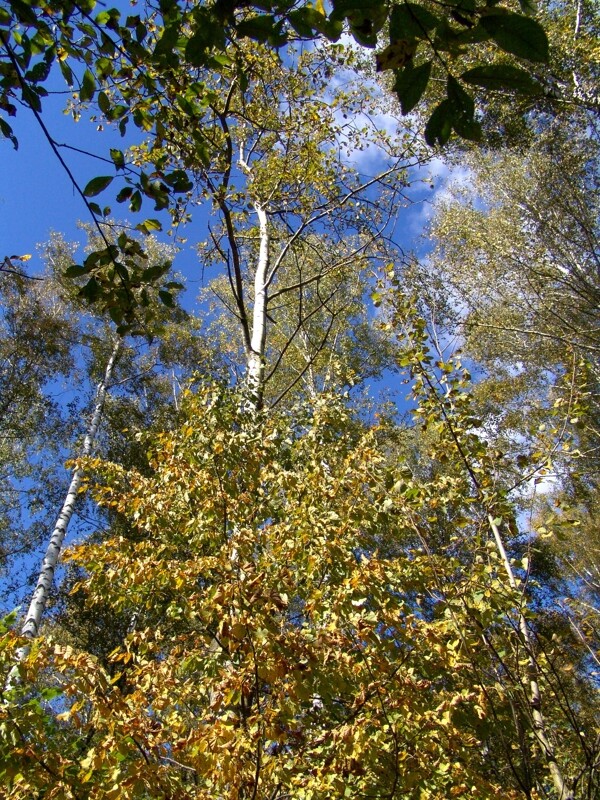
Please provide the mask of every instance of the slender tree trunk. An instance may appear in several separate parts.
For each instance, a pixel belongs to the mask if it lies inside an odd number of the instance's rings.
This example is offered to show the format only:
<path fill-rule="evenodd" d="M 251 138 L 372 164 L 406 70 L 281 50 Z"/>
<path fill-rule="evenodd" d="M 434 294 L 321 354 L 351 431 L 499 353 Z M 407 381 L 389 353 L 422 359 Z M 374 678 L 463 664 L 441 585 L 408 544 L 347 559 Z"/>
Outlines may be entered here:
<path fill-rule="evenodd" d="M 254 301 L 250 347 L 247 357 L 246 379 L 249 397 L 248 405 L 250 411 L 257 411 L 261 409 L 263 401 L 267 312 L 267 286 L 269 263 L 269 248 L 270 242 L 267 213 L 260 204 L 255 203 L 255 208 L 259 221 L 259 234 L 260 238 L 258 259 L 254 284 Z"/>
<path fill-rule="evenodd" d="M 527 656 L 530 693 L 530 705 L 533 723 L 532 727 L 534 735 L 545 757 L 559 800 L 574 800 L 574 794 L 567 786 L 555 756 L 554 749 L 546 734 L 546 725 L 541 709 L 541 693 L 537 677 L 537 669 L 531 637 L 524 615 L 519 611 L 519 628 Z M 507 555 L 500 532 L 492 515 L 488 513 L 488 519 L 499 554 L 507 574 L 509 584 L 513 590 L 518 589 L 511 563 Z"/>
<path fill-rule="evenodd" d="M 59 558 L 65 536 L 73 514 L 78 492 L 82 482 L 83 470 L 75 469 L 65 499 L 55 524 L 42 564 L 36 587 L 33 594 L 21 634 L 31 640 L 38 635 L 41 619 L 46 607 L 48 597 L 53 581 L 55 569 Z M 103 378 L 97 388 L 95 406 L 80 454 L 82 458 L 91 454 L 103 411 L 107 391 L 112 375 L 113 369 L 121 347 L 121 340 L 117 339 L 107 363 Z M 17 655 L 20 662 L 27 654 L 29 649 L 26 645 Z"/>
<path fill-rule="evenodd" d="M 524 614 L 519 610 L 519 629 L 527 656 L 527 667 L 530 693 L 529 700 L 532 717 L 532 732 L 545 757 L 557 795 L 558 800 L 574 800 L 574 793 L 568 787 L 556 758 L 553 746 L 547 735 L 546 723 L 541 711 L 542 697 L 540 688 L 537 678 L 538 672 L 533 644 Z M 429 390 L 441 409 L 442 417 L 446 424 L 460 456 L 480 497 L 484 497 L 479 481 L 473 470 L 443 403 L 426 370 L 421 367 L 420 371 Z M 510 560 L 506 552 L 501 534 L 493 516 L 484 505 L 485 510 L 498 552 L 506 573 L 510 587 L 514 590 L 518 588 Z"/>

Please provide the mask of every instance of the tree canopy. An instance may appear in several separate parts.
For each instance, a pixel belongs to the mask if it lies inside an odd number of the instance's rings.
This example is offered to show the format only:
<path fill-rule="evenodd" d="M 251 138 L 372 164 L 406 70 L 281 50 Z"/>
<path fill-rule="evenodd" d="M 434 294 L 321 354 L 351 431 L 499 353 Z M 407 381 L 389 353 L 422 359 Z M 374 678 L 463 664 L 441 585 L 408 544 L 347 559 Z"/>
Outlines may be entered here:
<path fill-rule="evenodd" d="M 583 2 L 531 6 L 491 1 L 282 3 L 147 3 L 129 9 L 9 0 L 0 8 L 0 129 L 16 145 L 9 117 L 29 110 L 68 171 L 43 103 L 58 79 L 69 86 L 68 113 L 119 129 L 124 147 L 110 150 L 106 170 L 83 186 L 68 172 L 88 209 L 85 253 L 56 233 L 42 249 L 46 272 L 31 276 L 22 257 L 7 255 L 0 270 L 0 407 L 2 411 L 0 531 L 5 616 L 0 625 L 0 782 L 8 798 L 305 800 L 456 797 L 590 800 L 599 794 L 598 597 L 598 251 L 597 10 Z M 206 235 L 195 251 L 197 273 L 206 276 L 197 312 L 183 309 L 177 245 L 159 240 L 167 211 L 173 231 L 195 224 L 200 209 L 206 214 Z M 411 243 L 407 232 L 419 206 L 428 220 L 423 241 Z M 143 211 L 151 202 L 157 216 L 119 223 L 114 210 Z M 424 200 L 434 172 L 449 174 L 442 191 Z M 101 199 L 115 189 L 117 207 Z"/>

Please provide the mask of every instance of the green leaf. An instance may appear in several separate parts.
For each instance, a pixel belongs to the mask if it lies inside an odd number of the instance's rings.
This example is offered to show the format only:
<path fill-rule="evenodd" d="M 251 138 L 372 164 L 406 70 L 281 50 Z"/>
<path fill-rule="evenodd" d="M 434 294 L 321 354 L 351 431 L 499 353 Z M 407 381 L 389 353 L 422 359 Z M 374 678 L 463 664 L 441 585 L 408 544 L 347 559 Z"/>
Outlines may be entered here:
<path fill-rule="evenodd" d="M 185 50 L 185 58 L 192 66 L 204 66 L 206 62 L 208 55 L 212 45 L 212 41 L 206 30 L 200 28 L 188 39 Z"/>
<path fill-rule="evenodd" d="M 482 128 L 480 123 L 478 120 L 461 117 L 453 118 L 453 128 L 459 136 L 470 141 L 479 142 L 482 138 Z"/>
<path fill-rule="evenodd" d="M 296 32 L 301 36 L 307 38 L 312 38 L 315 31 L 321 33 L 331 41 L 337 41 L 343 32 L 343 24 L 341 20 L 335 20 L 329 19 L 322 14 L 315 8 L 311 6 L 304 6 L 299 9 L 291 11 L 288 16 L 288 20 Z"/>
<path fill-rule="evenodd" d="M 267 43 L 277 46 L 284 44 L 287 38 L 283 32 L 283 23 L 279 21 L 272 15 L 256 15 L 242 20 L 237 26 L 237 32 L 240 37 L 248 37 L 260 42 Z"/>
<path fill-rule="evenodd" d="M 172 188 L 175 193 L 184 193 L 189 191 L 193 188 L 193 184 L 187 174 L 184 170 L 174 170 L 173 172 L 164 176 L 165 183 Z"/>
<path fill-rule="evenodd" d="M 345 13 L 350 29 L 351 34 L 358 43 L 366 47 L 376 47 L 378 42 L 378 34 L 388 19 L 387 9 L 385 5 L 377 2 L 365 2 L 349 10 Z M 337 11 L 331 15 L 332 19 L 339 19 L 339 12 Z"/>
<path fill-rule="evenodd" d="M 113 176 L 98 176 L 89 181 L 84 190 L 83 193 L 86 197 L 92 197 L 99 194 L 110 185 L 113 180 Z"/>
<path fill-rule="evenodd" d="M 537 10 L 537 6 L 535 0 L 519 0 L 519 4 L 521 8 L 522 12 L 528 16 L 534 15 Z"/>
<path fill-rule="evenodd" d="M 158 294 L 160 298 L 164 305 L 170 308 L 174 307 L 174 301 L 173 297 L 171 293 L 165 290 L 160 290 Z"/>
<path fill-rule="evenodd" d="M 387 12 L 386 3 L 381 0 L 333 0 L 333 10 L 330 16 L 335 19 L 343 19 L 355 12 L 360 12 L 374 16 L 379 16 L 382 11 Z"/>
<path fill-rule="evenodd" d="M 79 295 L 88 301 L 88 303 L 92 304 L 100 298 L 102 294 L 102 288 L 96 278 L 92 277 L 84 287 L 79 291 Z"/>
<path fill-rule="evenodd" d="M 432 61 L 428 62 L 413 68 L 411 64 L 407 65 L 402 71 L 398 72 L 394 88 L 400 102 L 402 113 L 405 115 L 412 111 L 421 98 L 428 84 L 432 65 Z"/>
<path fill-rule="evenodd" d="M 114 261 L 114 267 L 116 272 L 121 279 L 126 282 L 129 280 L 129 273 L 126 266 L 122 262 L 118 261 Z"/>
<path fill-rule="evenodd" d="M 133 194 L 130 202 L 129 207 L 132 212 L 136 212 L 140 210 L 142 203 L 142 196 L 140 191 L 136 190 Z"/>
<path fill-rule="evenodd" d="M 110 148 L 110 154 L 111 158 L 117 169 L 124 169 L 125 165 L 125 160 L 124 155 L 122 151 L 118 149 Z"/>
<path fill-rule="evenodd" d="M 59 64 L 61 72 L 68 86 L 72 88 L 74 81 L 73 73 L 67 62 L 60 60 Z"/>
<path fill-rule="evenodd" d="M 454 120 L 472 121 L 474 117 L 475 107 L 472 97 L 467 93 L 453 76 L 449 74 L 447 82 L 447 95 L 452 111 L 452 116 Z"/>
<path fill-rule="evenodd" d="M 525 70 L 509 65 L 493 64 L 474 68 L 462 74 L 461 79 L 470 84 L 494 90 L 509 89 L 525 94 L 539 94 L 543 89 Z"/>
<path fill-rule="evenodd" d="M 480 23 L 490 36 L 504 51 L 525 59 L 535 62 L 547 63 L 549 55 L 548 41 L 545 32 L 538 22 L 528 17 L 513 13 L 492 13 L 481 18 Z"/>
<path fill-rule="evenodd" d="M 105 92 L 100 92 L 97 99 L 98 105 L 100 109 L 104 114 L 109 114 L 111 107 L 110 100 Z"/>
<path fill-rule="evenodd" d="M 137 225 L 136 229 L 145 234 L 149 234 L 153 231 L 161 231 L 162 227 L 161 223 L 155 219 L 147 219 Z"/>
<path fill-rule="evenodd" d="M 150 283 L 163 276 L 168 272 L 171 266 L 170 262 L 165 264 L 159 264 L 151 266 L 143 270 L 141 277 L 141 280 L 145 283 Z"/>
<path fill-rule="evenodd" d="M 96 88 L 96 84 L 94 76 L 90 70 L 86 69 L 84 73 L 79 93 L 79 97 L 82 102 L 85 102 L 93 99 Z"/>
<path fill-rule="evenodd" d="M 108 309 L 111 320 L 119 326 L 123 319 L 124 314 L 123 309 L 119 306 L 112 306 Z"/>
<path fill-rule="evenodd" d="M 126 201 L 126 200 L 130 199 L 134 191 L 133 187 L 128 187 L 126 186 L 119 191 L 116 198 L 117 202 L 121 203 Z"/>
<path fill-rule="evenodd" d="M 65 270 L 64 275 L 69 278 L 77 278 L 89 273 L 90 268 L 85 266 L 73 264 Z"/>
<path fill-rule="evenodd" d="M 421 38 L 419 39 L 427 38 L 427 33 L 437 26 L 439 21 L 434 15 L 422 6 L 411 2 L 407 2 L 400 5 L 395 5 L 392 9 L 390 16 L 390 24 L 389 28 L 390 36 L 390 42 L 404 39 Z"/>
<path fill-rule="evenodd" d="M 438 141 L 440 145 L 444 145 L 450 137 L 452 129 L 452 110 L 450 102 L 446 99 L 439 104 L 434 110 L 425 128 L 425 138 L 428 145 L 434 146 Z"/>
<path fill-rule="evenodd" d="M 1 135 L 11 141 L 15 150 L 19 149 L 18 148 L 18 142 L 15 136 L 11 127 L 4 119 L 0 118 L 0 131 Z"/>

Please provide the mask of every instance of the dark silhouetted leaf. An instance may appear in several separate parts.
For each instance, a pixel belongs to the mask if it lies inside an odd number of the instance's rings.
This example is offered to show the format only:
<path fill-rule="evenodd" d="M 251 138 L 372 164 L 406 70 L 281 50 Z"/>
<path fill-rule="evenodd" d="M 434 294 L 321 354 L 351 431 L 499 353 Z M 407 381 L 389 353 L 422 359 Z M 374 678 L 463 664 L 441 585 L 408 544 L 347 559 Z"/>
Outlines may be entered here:
<path fill-rule="evenodd" d="M 510 89 L 525 94 L 539 94 L 543 89 L 526 71 L 511 65 L 496 64 L 477 67 L 467 71 L 461 75 L 461 79 L 470 84 L 483 87 L 487 89 Z"/>
<path fill-rule="evenodd" d="M 450 137 L 452 129 L 452 109 L 449 100 L 444 100 L 436 107 L 427 124 L 425 130 L 425 137 L 426 141 L 431 147 L 438 143 L 443 146 Z"/>
<path fill-rule="evenodd" d="M 96 88 L 96 84 L 94 76 L 90 70 L 86 69 L 84 73 L 79 93 L 80 101 L 85 102 L 93 99 Z"/>
<path fill-rule="evenodd" d="M 89 181 L 84 190 L 83 193 L 86 197 L 93 197 L 99 194 L 110 185 L 113 180 L 113 176 L 98 176 Z"/>
<path fill-rule="evenodd" d="M 122 151 L 118 149 L 110 148 L 110 154 L 111 158 L 117 169 L 123 169 L 125 166 L 125 160 L 124 155 Z"/>
<path fill-rule="evenodd" d="M 534 62 L 546 63 L 548 59 L 548 42 L 545 32 L 539 23 L 528 17 L 513 13 L 502 14 L 498 13 L 493 13 L 482 18 L 480 23 L 483 27 L 500 47 L 507 52 Z"/>
<path fill-rule="evenodd" d="M 414 3 L 407 2 L 400 5 L 393 6 L 390 16 L 390 43 L 401 39 L 426 38 L 428 32 L 437 26 L 438 20 L 434 15 L 422 6 Z"/>
<path fill-rule="evenodd" d="M 431 71 L 432 61 L 426 63 L 413 68 L 410 64 L 405 67 L 405 69 L 398 73 L 394 87 L 401 105 L 402 113 L 407 114 L 415 107 L 421 98 L 427 86 Z"/>

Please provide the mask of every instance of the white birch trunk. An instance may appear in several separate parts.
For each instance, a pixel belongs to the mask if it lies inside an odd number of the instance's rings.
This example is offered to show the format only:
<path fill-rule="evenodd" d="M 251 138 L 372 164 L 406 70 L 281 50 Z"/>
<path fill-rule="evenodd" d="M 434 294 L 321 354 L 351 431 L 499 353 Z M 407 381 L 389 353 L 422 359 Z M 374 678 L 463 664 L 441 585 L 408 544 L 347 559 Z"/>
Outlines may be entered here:
<path fill-rule="evenodd" d="M 38 579 L 21 633 L 30 640 L 38 636 L 41 619 L 46 607 L 48 596 L 53 583 L 54 575 L 66 533 L 73 514 L 78 492 L 82 482 L 83 470 L 75 469 L 65 499 L 55 524 L 42 564 Z M 91 453 L 102 416 L 107 390 L 121 345 L 120 338 L 115 344 L 105 370 L 104 377 L 97 387 L 96 400 L 92 416 L 79 457 L 88 457 Z M 17 654 L 20 662 L 28 653 L 29 647 L 25 646 Z"/>
<path fill-rule="evenodd" d="M 270 244 L 267 213 L 259 203 L 254 204 L 259 222 L 259 253 L 254 284 L 254 299 L 250 348 L 247 358 L 246 380 L 249 398 L 248 405 L 251 411 L 258 411 L 262 406 L 264 382 L 268 287 L 269 249 Z"/>
<path fill-rule="evenodd" d="M 537 677 L 537 670 L 531 637 L 524 615 L 519 612 L 519 627 L 527 655 L 530 693 L 530 702 L 533 724 L 533 733 L 541 749 L 545 756 L 552 779 L 559 800 L 574 800 L 574 793 L 568 789 L 555 756 L 554 749 L 547 736 L 545 722 L 541 709 L 541 693 Z M 517 583 L 498 528 L 492 516 L 488 513 L 488 519 L 498 551 L 508 577 L 509 584 L 513 590 L 517 590 Z"/>

